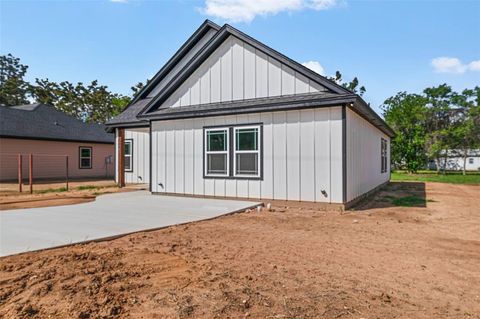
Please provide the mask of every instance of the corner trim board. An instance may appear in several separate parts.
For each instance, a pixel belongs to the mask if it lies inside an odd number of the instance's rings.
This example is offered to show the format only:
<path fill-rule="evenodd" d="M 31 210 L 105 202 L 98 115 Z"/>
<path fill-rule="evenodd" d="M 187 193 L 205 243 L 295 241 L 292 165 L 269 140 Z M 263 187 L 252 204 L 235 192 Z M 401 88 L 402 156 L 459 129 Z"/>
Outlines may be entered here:
<path fill-rule="evenodd" d="M 347 129 L 346 110 L 346 106 L 344 103 L 342 106 L 342 201 L 344 204 L 347 203 Z"/>

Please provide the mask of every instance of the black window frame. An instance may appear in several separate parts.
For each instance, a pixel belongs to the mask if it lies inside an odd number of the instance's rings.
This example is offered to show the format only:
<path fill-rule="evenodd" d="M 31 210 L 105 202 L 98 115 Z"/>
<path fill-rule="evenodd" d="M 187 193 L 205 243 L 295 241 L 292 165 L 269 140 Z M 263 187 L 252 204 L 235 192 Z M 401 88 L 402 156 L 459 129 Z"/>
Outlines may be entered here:
<path fill-rule="evenodd" d="M 203 137 L 202 141 L 203 153 L 203 179 L 221 179 L 244 180 L 263 180 L 264 163 L 263 152 L 263 123 L 257 123 L 227 124 L 223 125 L 203 126 Z M 249 176 L 235 175 L 234 168 L 234 158 L 235 154 L 234 147 L 235 149 L 234 140 L 235 128 L 241 128 L 244 127 L 258 127 L 259 129 L 258 134 L 259 132 L 259 176 Z M 228 154 L 227 158 L 228 174 L 223 176 L 208 175 L 206 171 L 206 132 L 213 129 L 223 129 L 221 128 L 228 129 L 228 146 L 227 144 Z"/>
<path fill-rule="evenodd" d="M 123 153 L 124 159 L 124 171 L 127 172 L 133 172 L 133 159 L 134 161 L 133 148 L 134 144 L 133 139 L 124 139 L 124 155 Z M 125 167 L 125 162 L 126 164 L 125 157 L 126 157 L 125 150 L 126 150 L 125 145 L 128 141 L 131 145 L 130 146 L 131 154 L 129 155 L 131 159 L 130 164 L 130 169 L 127 170 Z"/>
<path fill-rule="evenodd" d="M 93 147 L 89 146 L 79 146 L 78 161 L 78 165 L 79 169 L 92 169 L 93 165 Z M 82 150 L 84 149 L 89 149 L 90 153 L 89 160 L 90 158 L 90 163 L 89 167 L 83 167 L 82 164 L 82 159 L 86 158 L 82 156 Z"/>
<path fill-rule="evenodd" d="M 388 171 L 388 142 L 386 139 L 382 138 L 381 139 L 381 173 L 387 173 Z"/>

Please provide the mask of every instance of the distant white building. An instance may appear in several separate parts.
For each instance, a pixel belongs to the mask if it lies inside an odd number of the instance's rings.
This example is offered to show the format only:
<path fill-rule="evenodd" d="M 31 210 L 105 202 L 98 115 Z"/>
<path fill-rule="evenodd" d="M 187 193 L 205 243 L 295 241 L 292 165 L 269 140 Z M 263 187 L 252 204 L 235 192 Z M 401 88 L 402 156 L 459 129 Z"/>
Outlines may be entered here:
<path fill-rule="evenodd" d="M 441 169 L 445 168 L 447 170 L 463 170 L 464 164 L 464 158 L 461 152 L 454 150 L 450 150 L 446 159 L 444 158 L 440 159 Z M 469 150 L 468 155 L 466 159 L 465 168 L 468 171 L 476 171 L 480 170 L 480 149 L 476 149 L 474 150 Z M 436 168 L 434 163 L 433 168 Z"/>

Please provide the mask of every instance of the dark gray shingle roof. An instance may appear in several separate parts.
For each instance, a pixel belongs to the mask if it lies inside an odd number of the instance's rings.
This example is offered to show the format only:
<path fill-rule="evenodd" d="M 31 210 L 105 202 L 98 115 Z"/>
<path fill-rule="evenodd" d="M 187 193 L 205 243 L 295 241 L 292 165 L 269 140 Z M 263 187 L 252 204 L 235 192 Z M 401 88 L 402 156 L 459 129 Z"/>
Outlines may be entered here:
<path fill-rule="evenodd" d="M 345 104 L 358 114 L 363 117 L 386 134 L 392 138 L 395 134 L 393 131 L 358 95 L 351 93 L 346 93 L 342 94 L 327 92 L 317 92 L 294 95 L 260 98 L 246 100 L 216 103 L 179 107 L 163 108 L 139 117 L 157 120 L 164 120 L 201 117 L 238 114 L 260 112 L 268 112 L 321 107 L 339 106 Z"/>
<path fill-rule="evenodd" d="M 147 98 L 139 100 L 138 101 L 128 106 L 122 113 L 108 121 L 106 125 L 122 124 L 137 123 L 141 122 L 141 120 L 137 119 L 137 115 L 148 103 L 151 99 L 152 98 Z M 148 124 L 148 122 L 145 123 Z"/>
<path fill-rule="evenodd" d="M 54 107 L 40 104 L 33 104 L 31 105 L 26 105 L 10 107 L 0 106 L 0 136 L 5 137 L 57 140 L 78 141 L 105 143 L 114 143 L 114 135 L 106 132 L 105 125 L 85 123 L 75 118 L 55 109 Z"/>

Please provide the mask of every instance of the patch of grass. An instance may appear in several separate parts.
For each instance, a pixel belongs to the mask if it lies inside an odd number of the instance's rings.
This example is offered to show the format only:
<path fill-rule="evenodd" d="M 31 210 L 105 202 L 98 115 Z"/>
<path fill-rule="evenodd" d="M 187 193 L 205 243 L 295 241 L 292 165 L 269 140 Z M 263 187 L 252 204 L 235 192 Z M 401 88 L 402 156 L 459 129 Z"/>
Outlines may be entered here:
<path fill-rule="evenodd" d="M 55 188 L 50 188 L 36 191 L 36 193 L 41 194 L 62 192 L 66 192 L 67 190 L 67 188 L 65 187 L 60 187 L 62 188 L 53 189 Z"/>
<path fill-rule="evenodd" d="M 462 175 L 462 172 L 456 171 L 448 171 L 445 175 L 441 173 L 439 174 L 433 171 L 420 171 L 414 174 L 410 174 L 405 171 L 393 171 L 391 175 L 391 181 L 407 181 L 430 182 L 452 183 L 455 184 L 480 184 L 480 172 L 467 172 L 467 175 Z"/>
<path fill-rule="evenodd" d="M 76 190 L 95 190 L 100 189 L 100 187 L 92 185 L 82 185 L 77 187 L 76 186 Z"/>
<path fill-rule="evenodd" d="M 426 201 L 424 198 L 416 196 L 405 196 L 407 197 L 402 197 L 393 199 L 392 202 L 395 206 L 414 207 L 425 207 L 426 205 Z"/>

